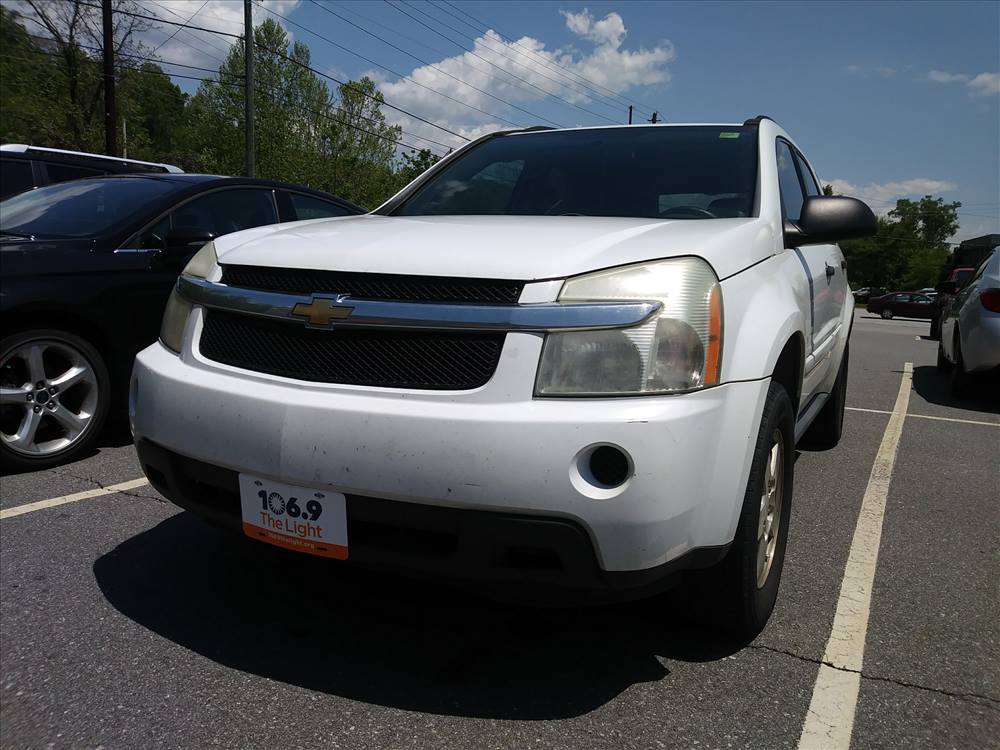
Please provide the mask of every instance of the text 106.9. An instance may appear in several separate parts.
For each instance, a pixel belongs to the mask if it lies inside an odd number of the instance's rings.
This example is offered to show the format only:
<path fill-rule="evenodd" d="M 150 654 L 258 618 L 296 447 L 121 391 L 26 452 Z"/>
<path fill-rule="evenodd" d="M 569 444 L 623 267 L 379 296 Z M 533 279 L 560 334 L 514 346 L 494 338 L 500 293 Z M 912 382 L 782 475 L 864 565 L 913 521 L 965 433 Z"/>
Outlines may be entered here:
<path fill-rule="evenodd" d="M 298 504 L 298 498 L 291 497 L 286 500 L 277 492 L 269 493 L 263 489 L 257 493 L 262 502 L 262 510 L 269 511 L 276 515 L 286 514 L 290 517 L 295 518 L 301 517 L 308 521 L 314 521 L 319 518 L 323 510 L 322 504 L 316 500 L 310 500 L 306 502 L 304 511 Z"/>

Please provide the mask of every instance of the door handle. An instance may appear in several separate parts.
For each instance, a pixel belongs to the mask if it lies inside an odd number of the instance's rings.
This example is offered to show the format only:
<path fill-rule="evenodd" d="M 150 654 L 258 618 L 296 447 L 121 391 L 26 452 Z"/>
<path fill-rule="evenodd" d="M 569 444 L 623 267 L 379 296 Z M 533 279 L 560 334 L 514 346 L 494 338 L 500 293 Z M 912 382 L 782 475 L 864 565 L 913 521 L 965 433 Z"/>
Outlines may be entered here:
<path fill-rule="evenodd" d="M 825 272 L 827 279 L 832 278 L 835 273 L 835 267 L 825 263 Z"/>

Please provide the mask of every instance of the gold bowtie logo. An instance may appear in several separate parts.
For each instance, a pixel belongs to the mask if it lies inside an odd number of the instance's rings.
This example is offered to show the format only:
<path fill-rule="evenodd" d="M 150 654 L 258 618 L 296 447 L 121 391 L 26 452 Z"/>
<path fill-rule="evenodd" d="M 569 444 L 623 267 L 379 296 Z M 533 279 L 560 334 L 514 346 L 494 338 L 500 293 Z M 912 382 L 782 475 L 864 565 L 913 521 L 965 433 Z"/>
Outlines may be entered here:
<path fill-rule="evenodd" d="M 309 304 L 297 303 L 292 310 L 292 315 L 308 318 L 307 325 L 325 327 L 330 325 L 332 321 L 345 319 L 350 316 L 354 308 L 346 305 L 338 304 L 341 298 L 335 300 L 327 298 L 314 298 Z"/>

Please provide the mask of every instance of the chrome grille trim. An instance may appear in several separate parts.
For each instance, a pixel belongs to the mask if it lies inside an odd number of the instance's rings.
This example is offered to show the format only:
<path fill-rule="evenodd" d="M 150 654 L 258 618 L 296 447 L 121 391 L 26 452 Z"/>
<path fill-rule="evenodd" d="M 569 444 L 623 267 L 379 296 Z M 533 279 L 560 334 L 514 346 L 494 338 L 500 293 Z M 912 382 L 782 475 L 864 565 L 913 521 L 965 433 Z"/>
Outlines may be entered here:
<path fill-rule="evenodd" d="M 435 303 L 420 303 L 368 300 L 332 294 L 299 295 L 232 287 L 181 274 L 176 283 L 177 293 L 192 303 L 215 309 L 303 324 L 303 318 L 292 314 L 297 304 L 307 305 L 315 299 L 325 299 L 353 308 L 349 318 L 335 321 L 329 328 L 366 327 L 440 330 L 545 332 L 624 328 L 642 323 L 660 311 L 661 303 L 653 301 L 576 303 L 540 303 L 505 305 Z"/>

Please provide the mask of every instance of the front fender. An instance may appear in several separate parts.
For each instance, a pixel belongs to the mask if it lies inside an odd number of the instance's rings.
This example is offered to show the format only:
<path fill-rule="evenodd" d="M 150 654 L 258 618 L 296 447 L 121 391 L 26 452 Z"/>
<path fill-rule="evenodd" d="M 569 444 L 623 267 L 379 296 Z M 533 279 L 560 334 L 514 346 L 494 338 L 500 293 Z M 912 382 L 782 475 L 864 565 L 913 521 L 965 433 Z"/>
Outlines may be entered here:
<path fill-rule="evenodd" d="M 809 294 L 808 281 L 793 253 L 780 253 L 766 260 L 722 281 L 724 312 L 723 381 L 753 380 L 770 376 L 774 371 L 777 360 L 789 339 L 800 335 L 806 355 L 810 349 L 810 337 L 807 325 Z"/>

